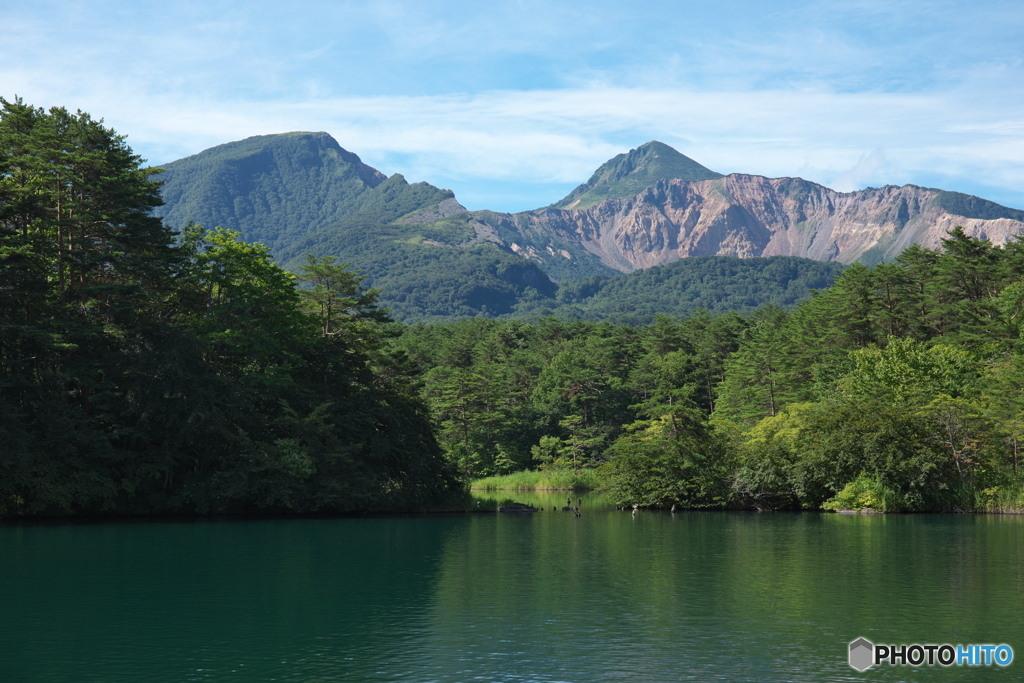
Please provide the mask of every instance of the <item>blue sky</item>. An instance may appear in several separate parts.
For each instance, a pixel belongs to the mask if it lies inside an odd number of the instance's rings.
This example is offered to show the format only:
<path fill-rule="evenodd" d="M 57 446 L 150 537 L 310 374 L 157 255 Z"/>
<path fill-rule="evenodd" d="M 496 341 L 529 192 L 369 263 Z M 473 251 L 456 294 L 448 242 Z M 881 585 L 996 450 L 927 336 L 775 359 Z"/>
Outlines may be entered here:
<path fill-rule="evenodd" d="M 55 105 L 88 111 L 125 135 L 136 151 L 156 165 L 252 135 L 299 130 L 324 130 L 376 169 L 451 189 L 469 209 L 522 210 L 551 204 L 587 178 L 603 161 L 651 139 L 661 140 L 715 171 L 803 177 L 844 191 L 875 185 L 911 183 L 977 194 L 1016 208 L 1024 207 L 1024 3 L 1013 1 L 876 0 L 664 2 L 462 1 L 396 0 L 264 2 L 107 0 L 0 2 L 0 95 L 47 107 Z"/>

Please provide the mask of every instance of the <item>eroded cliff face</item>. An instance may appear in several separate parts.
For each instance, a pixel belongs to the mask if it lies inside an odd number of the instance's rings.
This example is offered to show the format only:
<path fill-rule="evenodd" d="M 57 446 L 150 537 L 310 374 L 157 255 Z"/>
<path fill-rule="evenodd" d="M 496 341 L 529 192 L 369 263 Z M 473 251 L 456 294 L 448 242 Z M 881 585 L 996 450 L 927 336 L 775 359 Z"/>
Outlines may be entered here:
<path fill-rule="evenodd" d="M 744 257 L 785 255 L 851 263 L 860 259 L 870 263 L 894 257 L 913 242 L 934 249 L 954 226 L 962 226 L 967 234 L 1003 244 L 1013 235 L 1024 233 L 1024 222 L 1005 218 L 990 220 L 957 216 L 946 212 L 936 200 L 939 191 L 913 186 L 890 186 L 843 193 L 797 178 L 776 178 L 735 174 L 716 180 L 693 181 L 662 180 L 632 198 L 607 200 L 586 209 L 548 209 L 511 215 L 490 215 L 506 229 L 524 235 L 545 234 L 585 249 L 610 267 L 627 272 L 698 255 L 728 255 Z"/>

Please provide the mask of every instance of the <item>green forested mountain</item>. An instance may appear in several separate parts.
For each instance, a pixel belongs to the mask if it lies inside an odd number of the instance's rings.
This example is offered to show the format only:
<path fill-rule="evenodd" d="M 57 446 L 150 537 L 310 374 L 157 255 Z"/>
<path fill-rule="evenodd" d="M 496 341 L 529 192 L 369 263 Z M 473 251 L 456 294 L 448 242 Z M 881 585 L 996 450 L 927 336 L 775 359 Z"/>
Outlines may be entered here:
<path fill-rule="evenodd" d="M 537 266 L 477 236 L 471 226 L 447 218 L 465 212 L 450 192 L 425 183 L 410 184 L 399 173 L 388 178 L 365 164 L 325 133 L 286 133 L 252 138 L 212 148 L 194 156 L 167 164 L 156 178 L 164 183 L 162 193 L 166 204 L 153 212 L 174 230 L 182 230 L 189 222 L 238 230 L 246 241 L 266 244 L 281 264 L 296 273 L 308 255 L 337 257 L 367 275 L 367 284 L 381 291 L 381 301 L 400 320 L 424 320 L 509 313 L 520 300 L 554 296 L 554 285 Z"/>
<path fill-rule="evenodd" d="M 521 299 L 536 299 L 554 296 L 555 285 L 537 266 L 486 241 L 474 241 L 472 231 L 455 222 L 410 222 L 409 217 L 425 210 L 433 213 L 439 202 L 436 188 L 424 183 L 410 185 L 396 174 L 373 190 L 359 210 L 280 249 L 277 256 L 287 268 L 294 269 L 303 262 L 307 254 L 336 255 L 366 275 L 368 284 L 381 292 L 381 304 L 390 308 L 395 319 L 406 321 L 434 320 L 477 315 L 498 315 L 510 313 Z"/>
<path fill-rule="evenodd" d="M 687 181 L 712 180 L 723 178 L 722 174 L 710 170 L 661 142 L 651 141 L 626 153 L 620 154 L 600 166 L 586 183 L 578 187 L 560 201 L 553 204 L 551 208 L 585 209 L 607 199 L 621 199 L 634 196 L 661 180 L 676 179 Z"/>
<path fill-rule="evenodd" d="M 812 290 L 828 286 L 833 268 L 793 257 L 783 261 L 703 256 L 721 249 L 750 256 L 778 243 L 772 253 L 791 248 L 818 259 L 837 258 L 836 239 L 874 264 L 902 244 L 943 235 L 961 220 L 970 234 L 1002 241 L 1016 229 L 1021 212 L 963 194 L 914 187 L 873 189 L 843 195 L 798 179 L 769 179 L 737 175 L 724 178 L 658 141 L 647 143 L 602 165 L 589 180 L 552 207 L 516 214 L 464 210 L 451 193 L 423 182 L 410 184 L 398 173 L 388 178 L 343 149 L 327 133 L 289 133 L 251 138 L 217 147 L 168 165 L 160 176 L 166 205 L 155 212 L 177 231 L 190 222 L 239 230 L 244 240 L 266 244 L 283 267 L 297 273 L 308 254 L 335 257 L 363 273 L 396 319 L 407 322 L 443 320 L 467 316 L 512 316 L 528 320 L 547 315 L 638 324 L 649 323 L 657 314 L 686 315 L 697 309 L 751 311 L 766 303 L 789 309 Z M 882 233 L 891 234 L 884 248 L 868 244 Z M 808 225 L 827 226 L 826 236 Z"/>
<path fill-rule="evenodd" d="M 374 189 L 386 180 L 384 175 L 361 162 L 357 156 L 344 149 L 327 133 L 293 132 L 284 134 L 259 136 L 218 146 L 189 157 L 166 164 L 156 179 L 163 183 L 161 191 L 165 204 L 153 210 L 171 229 L 180 230 L 190 221 L 210 227 L 216 226 L 241 232 L 247 241 L 263 243 L 274 250 L 358 211 Z M 438 190 L 440 197 L 452 196 Z"/>

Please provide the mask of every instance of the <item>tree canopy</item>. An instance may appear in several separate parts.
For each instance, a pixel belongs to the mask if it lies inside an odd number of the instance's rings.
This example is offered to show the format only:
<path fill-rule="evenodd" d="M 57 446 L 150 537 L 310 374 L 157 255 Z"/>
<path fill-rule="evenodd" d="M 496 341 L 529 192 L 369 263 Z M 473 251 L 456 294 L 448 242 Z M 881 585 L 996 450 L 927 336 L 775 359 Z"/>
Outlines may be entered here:
<path fill-rule="evenodd" d="M 326 259 L 311 259 L 305 276 L 313 288 L 299 291 L 295 277 L 274 263 L 266 246 L 243 243 L 235 231 L 190 225 L 177 237 L 150 211 L 161 202 L 157 183 L 120 136 L 82 112 L 37 109 L 19 100 L 3 101 L 0 116 L 0 400 L 0 514 L 141 513 L 251 511 L 341 511 L 426 506 L 459 489 L 453 470 L 443 458 L 413 385 L 387 369 L 394 363 L 382 346 L 388 319 L 354 274 Z"/>

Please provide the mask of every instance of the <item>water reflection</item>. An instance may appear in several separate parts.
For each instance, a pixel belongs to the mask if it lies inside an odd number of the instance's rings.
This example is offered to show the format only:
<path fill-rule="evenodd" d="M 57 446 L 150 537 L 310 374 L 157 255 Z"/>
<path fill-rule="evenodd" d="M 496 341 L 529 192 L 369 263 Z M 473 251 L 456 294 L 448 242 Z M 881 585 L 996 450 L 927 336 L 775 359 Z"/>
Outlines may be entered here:
<path fill-rule="evenodd" d="M 431 630 L 431 651 L 459 673 L 446 681 L 493 675 L 495 662 L 502 661 L 502 680 L 808 680 L 855 678 L 845 663 L 845 644 L 861 635 L 879 642 L 1011 642 L 1022 634 L 1015 615 L 1023 603 L 1020 588 L 1022 526 L 1018 518 L 714 513 L 602 513 L 579 518 L 537 513 L 531 519 L 473 518 L 462 532 L 447 539 Z M 1001 674 L 993 670 L 890 669 L 871 673 L 882 680 L 981 680 Z"/>
<path fill-rule="evenodd" d="M 847 516 L 812 514 L 618 512 L 601 496 L 582 496 L 581 517 L 561 511 L 566 493 L 485 496 L 482 507 L 509 497 L 545 510 L 516 516 L 492 513 L 405 518 L 25 526 L 0 527 L 0 582 L 6 587 L 0 622 L 0 679 L 16 681 L 252 681 L 486 681 L 863 680 L 845 664 L 845 644 L 861 635 L 877 642 L 1009 642 L 1024 659 L 1024 640 L 1018 617 L 1024 604 L 1024 518 L 955 516 Z M 1005 680 L 1009 670 L 922 668 L 872 669 L 872 680 Z"/>
<path fill-rule="evenodd" d="M 526 503 L 534 506 L 540 511 L 559 511 L 570 502 L 572 506 L 579 506 L 582 511 L 605 512 L 615 509 L 606 495 L 592 492 L 551 491 L 472 491 L 472 497 L 478 508 L 492 510 L 502 503 L 510 501 Z"/>
<path fill-rule="evenodd" d="M 105 524 L 0 529 L 4 551 L 0 576 L 7 593 L 1 630 L 3 680 L 72 680 L 343 680 L 349 674 L 382 667 L 407 655 L 409 642 L 421 640 L 424 609 L 430 598 L 445 534 L 457 520 L 401 519 L 236 522 L 193 524 Z"/>

